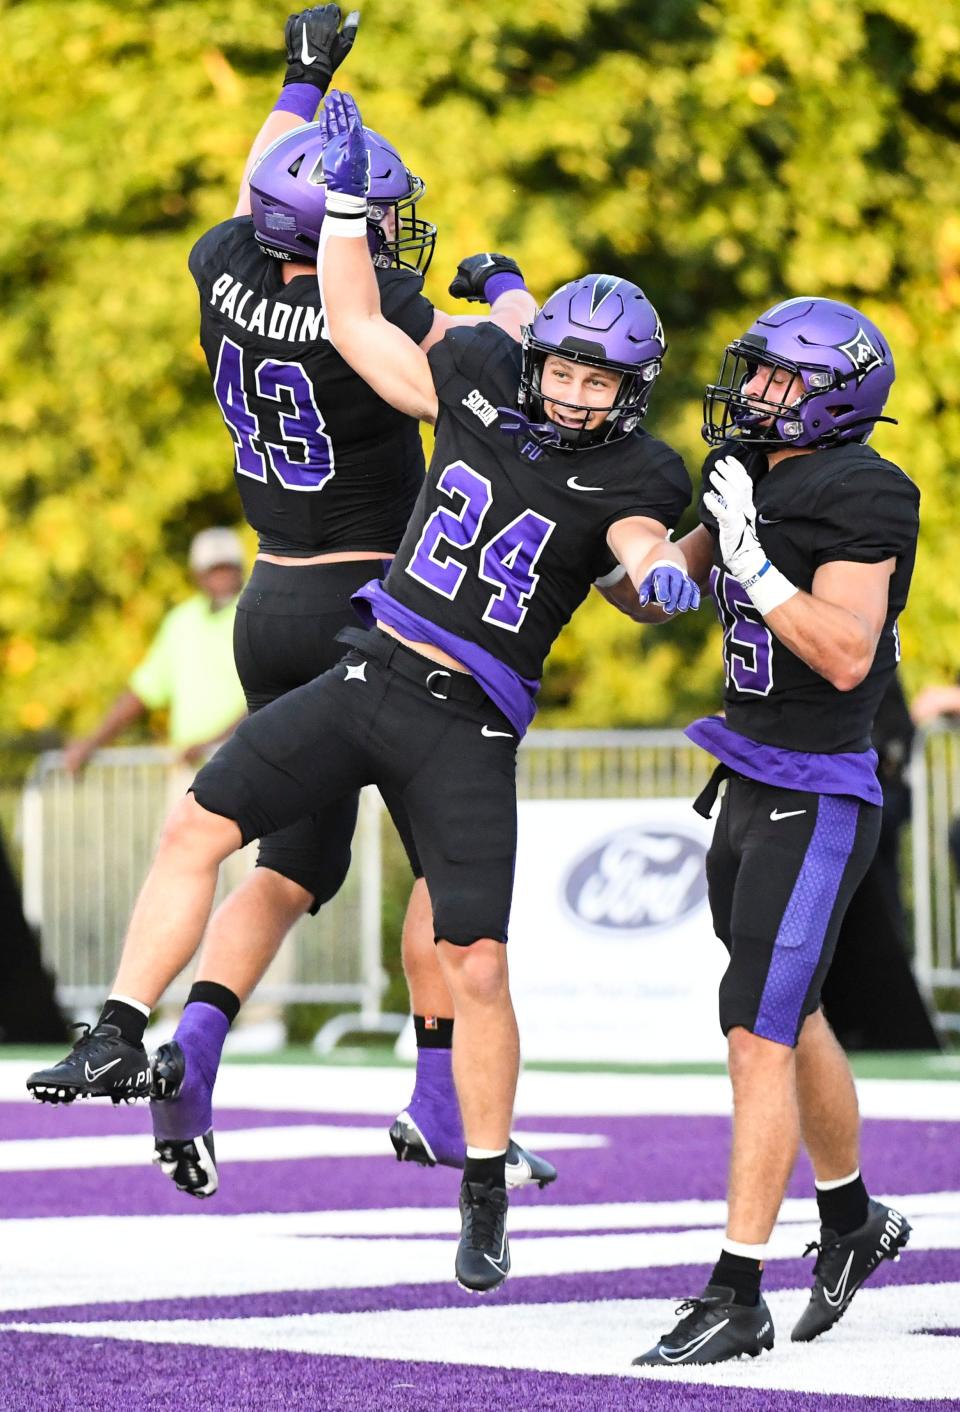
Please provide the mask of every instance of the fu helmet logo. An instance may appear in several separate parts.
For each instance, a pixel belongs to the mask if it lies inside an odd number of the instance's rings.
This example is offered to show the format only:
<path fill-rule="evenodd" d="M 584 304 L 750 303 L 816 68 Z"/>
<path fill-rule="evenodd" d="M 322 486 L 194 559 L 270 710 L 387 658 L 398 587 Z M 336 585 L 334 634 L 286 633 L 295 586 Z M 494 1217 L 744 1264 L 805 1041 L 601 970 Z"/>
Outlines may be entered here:
<path fill-rule="evenodd" d="M 856 372 L 858 383 L 868 372 L 883 365 L 883 357 L 873 344 L 863 328 L 859 327 L 856 336 L 846 343 L 839 345 L 839 350 L 849 358 Z"/>

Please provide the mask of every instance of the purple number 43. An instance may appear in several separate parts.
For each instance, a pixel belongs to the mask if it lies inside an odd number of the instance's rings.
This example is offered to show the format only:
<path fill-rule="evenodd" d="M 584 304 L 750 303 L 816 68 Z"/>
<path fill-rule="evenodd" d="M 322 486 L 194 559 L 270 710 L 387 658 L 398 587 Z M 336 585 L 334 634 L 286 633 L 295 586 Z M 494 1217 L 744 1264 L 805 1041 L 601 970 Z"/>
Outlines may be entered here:
<path fill-rule="evenodd" d="M 475 546 L 494 496 L 489 480 L 459 460 L 447 465 L 438 477 L 437 489 L 451 500 L 450 506 L 437 508 L 426 523 L 405 571 L 425 586 L 451 600 L 456 596 L 469 567 L 456 553 L 468 550 Z M 480 547 L 478 577 L 495 588 L 482 614 L 483 620 L 513 633 L 519 630 L 540 577 L 533 570 L 556 524 L 528 508 Z"/>
<path fill-rule="evenodd" d="M 250 406 L 243 375 L 243 350 L 226 337 L 221 342 L 214 380 L 214 391 L 223 416 L 235 444 L 237 473 L 265 482 L 271 467 L 285 489 L 309 492 L 320 490 L 335 473 L 333 445 L 324 428 L 325 424 L 314 399 L 313 388 L 304 368 L 299 363 L 262 360 L 253 371 L 251 384 L 261 408 L 271 403 L 280 429 L 280 440 L 268 443 L 261 435 L 260 422 Z"/>
<path fill-rule="evenodd" d="M 715 567 L 711 571 L 711 590 L 723 631 L 723 651 L 726 677 L 741 692 L 766 696 L 773 686 L 772 666 L 772 636 L 761 616 L 738 580 Z"/>

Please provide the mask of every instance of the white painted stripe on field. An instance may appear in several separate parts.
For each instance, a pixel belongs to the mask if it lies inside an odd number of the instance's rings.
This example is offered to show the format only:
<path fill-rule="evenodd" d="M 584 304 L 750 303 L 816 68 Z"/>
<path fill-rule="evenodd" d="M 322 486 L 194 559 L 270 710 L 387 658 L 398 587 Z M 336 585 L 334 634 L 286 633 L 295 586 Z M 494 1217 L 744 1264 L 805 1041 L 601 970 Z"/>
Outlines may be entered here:
<path fill-rule="evenodd" d="M 384 1128 L 314 1124 L 225 1130 L 215 1134 L 218 1162 L 267 1162 L 293 1159 L 379 1156 L 394 1162 L 396 1158 Z M 139 1133 L 131 1135 L 112 1135 L 0 1141 L 0 1172 L 70 1170 L 94 1167 L 114 1168 L 146 1165 L 153 1159 L 153 1137 Z M 515 1135 L 522 1144 L 544 1152 L 605 1147 L 609 1140 L 602 1134 L 544 1133 Z"/>
<path fill-rule="evenodd" d="M 528 1116 L 729 1115 L 731 1104 L 729 1080 L 722 1075 L 527 1072 L 521 1075 L 516 1112 Z M 217 1107 L 324 1113 L 349 1113 L 391 1116 L 406 1106 L 412 1089 L 412 1068 L 358 1068 L 263 1064 L 223 1065 L 217 1083 Z M 933 1080 L 867 1080 L 858 1083 L 861 1111 L 865 1117 L 960 1121 L 960 1084 Z M 26 1061 L 0 1060 L 0 1100 L 29 1100 L 24 1084 L 34 1065 Z"/>
<path fill-rule="evenodd" d="M 304 1353 L 513 1368 L 572 1374 L 633 1375 L 639 1380 L 900 1399 L 947 1398 L 960 1394 L 960 1368 L 954 1340 L 917 1331 L 955 1326 L 960 1299 L 960 1283 L 927 1286 L 864 1288 L 836 1329 L 812 1345 L 791 1345 L 788 1332 L 806 1302 L 806 1292 L 777 1292 L 767 1297 L 779 1335 L 774 1354 L 706 1368 L 630 1369 L 631 1358 L 651 1346 L 673 1319 L 669 1302 L 657 1300 L 614 1300 L 563 1304 L 487 1305 L 462 1308 L 334 1314 L 303 1314 L 271 1318 L 34 1324 L 8 1325 L 25 1332 L 229 1348 L 284 1350 Z"/>
<path fill-rule="evenodd" d="M 217 1217 L 204 1208 L 203 1216 L 95 1217 L 9 1220 L 4 1223 L 3 1281 L 0 1285 L 0 1309 L 47 1307 L 63 1304 L 240 1294 L 297 1289 L 375 1288 L 397 1284 L 448 1284 L 452 1278 L 455 1244 L 453 1221 L 448 1238 L 371 1241 L 348 1235 L 338 1238 L 322 1233 L 331 1213 L 271 1213 Z M 677 1232 L 550 1236 L 513 1240 L 513 1270 L 519 1276 L 550 1276 L 691 1264 L 708 1267 L 716 1257 L 722 1231 L 720 1225 Z M 917 1218 L 909 1251 L 960 1249 L 960 1213 Z M 769 1259 L 796 1258 L 814 1230 L 785 1225 L 775 1230 L 769 1249 Z M 106 1250 L 137 1250 L 137 1262 L 105 1261 Z M 356 1213 L 344 1213 L 346 1230 Z"/>

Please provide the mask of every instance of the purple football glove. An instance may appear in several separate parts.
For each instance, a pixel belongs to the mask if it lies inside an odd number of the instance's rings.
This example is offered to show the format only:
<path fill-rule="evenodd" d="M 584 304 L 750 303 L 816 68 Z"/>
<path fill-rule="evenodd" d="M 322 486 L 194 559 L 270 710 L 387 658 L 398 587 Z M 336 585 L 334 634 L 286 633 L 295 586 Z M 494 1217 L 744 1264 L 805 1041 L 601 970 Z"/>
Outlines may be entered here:
<path fill-rule="evenodd" d="M 671 615 L 677 612 L 696 611 L 700 604 L 700 590 L 696 583 L 677 565 L 667 561 L 662 561 L 652 566 L 638 588 L 638 598 L 641 607 L 645 607 L 653 598 L 666 614 Z"/>
<path fill-rule="evenodd" d="M 323 120 L 329 133 L 329 141 L 323 153 L 323 171 L 328 192 L 358 198 L 366 198 L 369 182 L 369 156 L 366 149 L 361 116 L 355 100 L 348 94 L 332 89 L 325 99 Z"/>

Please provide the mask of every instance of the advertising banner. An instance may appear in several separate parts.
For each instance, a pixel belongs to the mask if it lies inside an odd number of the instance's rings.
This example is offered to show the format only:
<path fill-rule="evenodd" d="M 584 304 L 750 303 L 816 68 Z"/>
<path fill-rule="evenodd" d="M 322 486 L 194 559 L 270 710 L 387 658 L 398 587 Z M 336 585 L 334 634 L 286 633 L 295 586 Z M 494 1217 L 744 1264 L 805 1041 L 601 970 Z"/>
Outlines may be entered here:
<path fill-rule="evenodd" d="M 686 799 L 616 800 L 522 801 L 519 806 L 519 843 L 509 949 L 511 984 L 525 1059 L 588 1061 L 658 1062 L 724 1059 L 725 1045 L 718 1023 L 717 989 L 726 964 L 726 950 L 713 934 L 706 894 L 705 857 L 714 824 L 697 816 Z"/>

